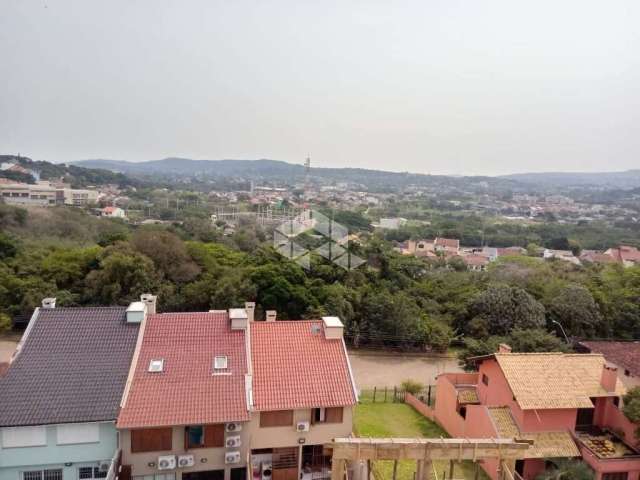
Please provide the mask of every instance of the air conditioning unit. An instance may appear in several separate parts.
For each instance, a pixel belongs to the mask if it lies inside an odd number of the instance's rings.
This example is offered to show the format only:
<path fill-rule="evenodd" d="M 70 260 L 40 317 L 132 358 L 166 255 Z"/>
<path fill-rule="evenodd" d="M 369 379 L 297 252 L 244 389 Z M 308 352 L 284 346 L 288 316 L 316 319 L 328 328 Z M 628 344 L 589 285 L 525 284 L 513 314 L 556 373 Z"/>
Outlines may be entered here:
<path fill-rule="evenodd" d="M 236 448 L 241 446 L 241 437 L 239 436 L 230 436 L 226 438 L 225 443 L 226 447 L 229 448 Z"/>
<path fill-rule="evenodd" d="M 235 464 L 240 462 L 241 456 L 240 452 L 238 451 L 234 451 L 230 452 L 226 452 L 225 455 L 225 463 L 228 464 Z"/>
<path fill-rule="evenodd" d="M 180 455 L 178 458 L 178 467 L 182 468 L 194 466 L 194 456 L 192 455 Z"/>
<path fill-rule="evenodd" d="M 238 432 L 242 430 L 242 424 L 240 423 L 227 423 L 225 426 L 225 430 L 230 433 L 234 432 Z"/>
<path fill-rule="evenodd" d="M 111 465 L 111 462 L 109 461 L 101 461 L 99 464 L 99 468 L 100 472 L 108 472 L 109 469 Z"/>
<path fill-rule="evenodd" d="M 158 463 L 157 461 L 158 469 L 161 470 L 166 470 L 175 469 L 176 467 L 176 456 L 172 455 L 170 456 L 162 456 L 158 457 Z"/>
<path fill-rule="evenodd" d="M 298 422 L 296 425 L 296 431 L 299 432 L 308 432 L 310 427 L 310 423 L 306 421 L 302 421 L 304 422 Z"/>

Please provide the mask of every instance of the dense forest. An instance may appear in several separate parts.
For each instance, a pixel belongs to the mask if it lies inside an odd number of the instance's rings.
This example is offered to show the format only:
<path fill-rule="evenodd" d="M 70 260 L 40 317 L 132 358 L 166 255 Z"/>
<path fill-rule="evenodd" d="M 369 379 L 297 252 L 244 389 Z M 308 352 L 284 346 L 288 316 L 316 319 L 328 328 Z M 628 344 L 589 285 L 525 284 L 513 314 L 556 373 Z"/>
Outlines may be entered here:
<path fill-rule="evenodd" d="M 0 204 L 0 323 L 8 328 L 13 317 L 28 316 L 44 297 L 55 296 L 60 306 L 126 304 L 145 292 L 158 293 L 160 311 L 224 309 L 255 299 L 259 317 L 267 309 L 276 309 L 281 320 L 336 315 L 345 321 L 347 341 L 356 346 L 382 346 L 405 349 L 445 351 L 454 341 L 464 346 L 464 353 L 482 354 L 506 339 L 519 351 L 554 350 L 567 348 L 557 323 L 561 324 L 569 337 L 630 339 L 640 337 L 640 267 L 582 266 L 524 256 L 506 257 L 493 263 L 487 272 L 468 272 L 460 262 L 426 261 L 394 253 L 390 243 L 372 234 L 354 248 L 356 254 L 368 260 L 366 265 L 349 272 L 315 257 L 309 272 L 282 257 L 270 246 L 263 232 L 251 224 L 238 228 L 234 235 L 225 238 L 204 218 L 173 225 L 134 227 L 116 220 L 93 217 L 80 210 L 57 208 L 28 210 Z"/>

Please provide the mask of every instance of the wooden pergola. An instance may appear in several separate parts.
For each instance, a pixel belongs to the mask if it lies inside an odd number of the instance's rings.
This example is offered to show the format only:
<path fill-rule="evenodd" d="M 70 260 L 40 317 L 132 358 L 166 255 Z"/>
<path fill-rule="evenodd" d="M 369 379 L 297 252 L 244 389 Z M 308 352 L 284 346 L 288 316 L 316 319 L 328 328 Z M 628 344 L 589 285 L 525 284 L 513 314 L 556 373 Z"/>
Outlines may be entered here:
<path fill-rule="evenodd" d="M 326 446 L 333 449 L 332 480 L 344 480 L 347 462 L 357 462 L 366 460 L 370 471 L 370 462 L 377 460 L 394 460 L 394 478 L 398 460 L 416 460 L 416 480 L 427 480 L 430 469 L 434 460 L 447 460 L 452 462 L 466 460 L 476 461 L 486 459 L 497 459 L 500 466 L 501 477 L 513 480 L 516 460 L 524 458 L 526 452 L 532 443 L 531 441 L 511 439 L 494 439 L 444 438 L 436 439 L 414 438 L 367 438 L 355 437 L 351 438 L 337 438 Z"/>

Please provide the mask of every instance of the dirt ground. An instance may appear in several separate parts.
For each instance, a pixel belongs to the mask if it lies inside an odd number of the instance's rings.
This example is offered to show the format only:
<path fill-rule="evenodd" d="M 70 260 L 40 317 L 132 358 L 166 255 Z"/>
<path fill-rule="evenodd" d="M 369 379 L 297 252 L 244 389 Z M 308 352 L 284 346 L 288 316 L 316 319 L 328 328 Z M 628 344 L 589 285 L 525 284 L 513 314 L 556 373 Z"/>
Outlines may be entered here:
<path fill-rule="evenodd" d="M 359 351 L 350 350 L 349 354 L 355 381 L 358 389 L 367 389 L 375 387 L 388 387 L 399 386 L 403 380 L 410 379 L 418 381 L 426 385 L 435 383 L 435 376 L 444 372 L 457 372 L 461 370 L 454 357 L 441 357 L 422 355 L 405 355 L 393 353 L 386 353 Z"/>
<path fill-rule="evenodd" d="M 18 341 L 4 339 L 0 339 L 0 363 L 8 362 L 16 348 Z"/>

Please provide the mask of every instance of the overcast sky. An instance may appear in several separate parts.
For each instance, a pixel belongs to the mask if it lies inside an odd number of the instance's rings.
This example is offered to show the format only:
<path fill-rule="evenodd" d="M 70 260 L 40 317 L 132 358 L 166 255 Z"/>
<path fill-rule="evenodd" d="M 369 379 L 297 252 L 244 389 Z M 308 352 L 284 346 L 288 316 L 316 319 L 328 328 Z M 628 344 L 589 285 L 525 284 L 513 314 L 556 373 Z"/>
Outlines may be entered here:
<path fill-rule="evenodd" d="M 56 162 L 99 157 L 143 161 L 177 155 L 199 159 L 242 158 L 273 158 L 301 164 L 309 153 L 314 166 L 353 166 L 424 173 L 495 174 L 528 171 L 586 170 L 620 170 L 640 167 L 640 1 L 636 0 L 499 0 L 332 1 L 156 0 L 0 0 L 0 153 L 15 153 Z"/>

